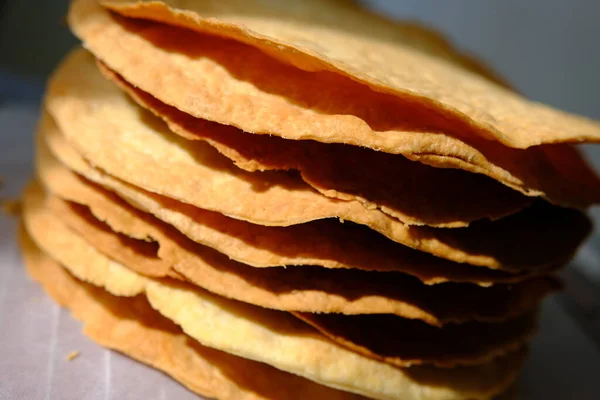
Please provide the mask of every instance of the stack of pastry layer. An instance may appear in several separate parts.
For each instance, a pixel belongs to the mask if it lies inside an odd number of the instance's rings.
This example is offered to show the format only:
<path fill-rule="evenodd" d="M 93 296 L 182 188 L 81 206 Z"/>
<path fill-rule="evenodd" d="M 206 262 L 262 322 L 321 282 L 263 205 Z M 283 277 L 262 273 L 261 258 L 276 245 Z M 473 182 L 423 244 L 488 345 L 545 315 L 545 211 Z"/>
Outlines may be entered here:
<path fill-rule="evenodd" d="M 120 1 L 75 0 L 71 6 L 67 22 L 86 47 L 69 54 L 49 80 L 37 138 L 36 179 L 26 188 L 21 242 L 29 272 L 59 302 L 72 310 L 92 339 L 166 372 L 196 393 L 220 399 L 491 399 L 509 390 L 515 382 L 535 330 L 539 301 L 561 286 L 552 274 L 569 260 L 591 229 L 582 210 L 600 200 L 600 182 L 569 142 L 599 141 L 599 125 L 525 100 L 476 61 L 460 54 L 434 32 L 413 25 L 388 22 L 340 0 Z"/>

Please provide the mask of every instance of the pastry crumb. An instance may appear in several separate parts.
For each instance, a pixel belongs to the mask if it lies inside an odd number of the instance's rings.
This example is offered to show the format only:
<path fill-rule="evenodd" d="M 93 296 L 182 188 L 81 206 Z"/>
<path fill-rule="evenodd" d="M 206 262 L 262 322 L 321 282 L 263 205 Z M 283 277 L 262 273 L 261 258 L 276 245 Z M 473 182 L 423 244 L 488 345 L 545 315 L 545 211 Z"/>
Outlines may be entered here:
<path fill-rule="evenodd" d="M 71 361 L 78 357 L 80 354 L 80 352 L 78 351 L 72 351 L 66 356 L 66 360 L 69 361 Z"/>
<path fill-rule="evenodd" d="M 4 213 L 7 215 L 12 216 L 16 216 L 20 215 L 21 209 L 21 200 L 19 199 L 0 199 L 0 204 Z"/>

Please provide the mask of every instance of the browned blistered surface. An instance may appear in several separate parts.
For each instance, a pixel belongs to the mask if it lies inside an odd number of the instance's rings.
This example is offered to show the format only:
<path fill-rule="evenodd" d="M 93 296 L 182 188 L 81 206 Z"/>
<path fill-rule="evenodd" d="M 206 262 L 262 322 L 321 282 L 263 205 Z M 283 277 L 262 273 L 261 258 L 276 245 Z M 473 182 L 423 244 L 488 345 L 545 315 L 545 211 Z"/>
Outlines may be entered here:
<path fill-rule="evenodd" d="M 360 34 L 345 38 L 346 31 L 319 29 L 319 42 L 307 41 L 317 46 L 324 45 L 330 51 L 352 54 L 358 64 L 365 62 L 374 64 L 358 66 L 351 77 L 322 69 L 325 65 L 319 61 L 306 71 L 278 61 L 253 47 L 268 42 L 257 38 L 255 30 L 217 19 L 202 20 L 203 27 L 220 36 L 233 36 L 243 42 L 249 40 L 253 46 L 162 24 L 112 17 L 92 0 L 81 0 L 74 3 L 69 16 L 70 25 L 95 55 L 131 83 L 167 103 L 196 117 L 238 127 L 246 132 L 279 136 L 291 139 L 310 139 L 330 143 L 346 143 L 402 155 L 434 166 L 457 168 L 487 175 L 529 195 L 545 197 L 558 204 L 584 206 L 600 200 L 600 181 L 572 147 L 562 145 L 522 150 L 508 148 L 569 141 L 597 141 L 600 137 L 598 125 L 583 118 L 569 115 L 529 101 L 474 74 L 408 47 L 374 43 L 362 44 Z M 276 37 L 279 30 L 287 30 L 288 21 L 271 20 L 272 13 L 261 15 L 237 10 L 240 18 L 258 30 L 267 29 Z M 369 87 L 362 78 L 370 71 L 360 71 L 360 67 L 386 70 L 386 75 L 380 77 L 386 84 Z M 314 24 L 299 21 L 289 26 L 299 40 L 307 32 L 313 32 Z M 270 55 L 302 56 L 302 51 L 287 53 L 284 46 L 268 46 Z M 328 32 L 344 42 L 344 49 L 337 49 L 327 41 Z M 257 6 L 257 2 L 243 2 L 245 10 Z M 281 13 L 298 12 L 291 6 L 288 11 L 278 8 Z M 215 11 L 221 7 L 210 2 Z M 186 6 L 197 7 L 190 1 Z M 305 46 L 303 42 L 290 45 Z"/>

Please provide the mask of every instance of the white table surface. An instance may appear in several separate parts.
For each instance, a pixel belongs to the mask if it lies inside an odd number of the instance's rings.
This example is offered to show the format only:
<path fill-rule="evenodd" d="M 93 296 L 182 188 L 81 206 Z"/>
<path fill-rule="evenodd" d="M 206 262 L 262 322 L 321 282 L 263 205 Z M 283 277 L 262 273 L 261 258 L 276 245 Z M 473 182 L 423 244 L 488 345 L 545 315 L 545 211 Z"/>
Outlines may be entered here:
<path fill-rule="evenodd" d="M 2 215 L 0 219 L 0 399 L 34 400 L 38 399 L 75 400 L 199 399 L 166 376 L 119 354 L 99 347 L 80 333 L 81 325 L 69 313 L 52 302 L 37 285 L 26 276 L 15 242 L 16 221 L 12 218 Z M 521 400 L 596 400 L 600 399 L 600 351 L 596 343 L 582 331 L 576 321 L 563 308 L 557 297 L 546 302 L 543 312 L 541 333 L 534 343 L 521 382 Z M 0 197 L 17 196 L 31 171 L 32 137 L 37 117 L 37 110 L 30 105 L 8 105 L 0 106 L 0 176 L 5 180 Z M 600 270 L 599 257 L 591 241 L 576 262 L 585 269 Z M 65 360 L 71 351 L 79 351 L 81 355 L 72 361 Z"/>

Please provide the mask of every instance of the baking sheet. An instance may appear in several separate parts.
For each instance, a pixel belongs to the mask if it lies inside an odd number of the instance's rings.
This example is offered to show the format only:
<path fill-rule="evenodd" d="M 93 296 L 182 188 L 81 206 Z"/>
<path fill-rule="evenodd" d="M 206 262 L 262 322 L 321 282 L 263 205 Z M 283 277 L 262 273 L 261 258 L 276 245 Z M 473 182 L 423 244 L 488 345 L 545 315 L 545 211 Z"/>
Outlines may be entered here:
<path fill-rule="evenodd" d="M 81 325 L 64 310 L 52 302 L 37 285 L 26 276 L 15 242 L 16 219 L 0 215 L 0 399 L 22 400 L 51 399 L 65 400 L 180 399 L 200 399 L 163 374 L 114 352 L 99 347 L 81 333 Z M 546 302 L 543 311 L 541 333 L 534 343 L 520 385 L 520 400 L 562 400 L 566 399 L 593 400 L 600 399 L 600 351 L 596 345 L 580 328 L 555 297 Z M 0 175 L 5 181 L 0 193 L 2 197 L 17 196 L 31 171 L 32 134 L 37 117 L 35 106 L 0 106 Z M 599 243 L 597 234 L 575 262 L 589 269 L 599 269 L 600 249 L 593 243 Z M 71 361 L 66 358 L 72 351 L 79 351 L 79 356 Z"/>

